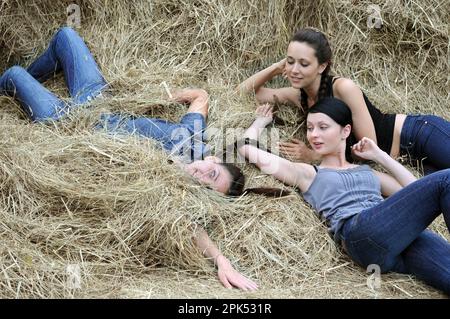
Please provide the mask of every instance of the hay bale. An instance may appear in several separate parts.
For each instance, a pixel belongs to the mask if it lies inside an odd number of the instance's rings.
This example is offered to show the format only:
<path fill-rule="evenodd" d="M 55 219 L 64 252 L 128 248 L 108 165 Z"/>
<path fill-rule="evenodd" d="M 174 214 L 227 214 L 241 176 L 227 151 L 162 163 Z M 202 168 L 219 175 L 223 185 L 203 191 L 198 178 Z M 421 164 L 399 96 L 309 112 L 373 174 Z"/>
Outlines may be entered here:
<path fill-rule="evenodd" d="M 367 289 L 367 274 L 340 252 L 326 233 L 326 229 L 298 196 L 272 200 L 255 196 L 231 200 L 199 187 L 166 161 L 166 156 L 153 142 L 133 137 L 109 136 L 92 128 L 100 113 L 117 111 L 177 120 L 184 112 L 183 106 L 165 103 L 161 82 L 166 81 L 170 87 L 198 86 L 207 89 L 211 95 L 209 126 L 224 131 L 228 128 L 246 128 L 253 120 L 254 100 L 234 94 L 234 86 L 252 73 L 283 57 L 289 37 L 297 29 L 304 26 L 317 26 L 329 36 L 335 54 L 333 71 L 356 81 L 377 106 L 386 111 L 432 113 L 450 119 L 448 104 L 448 24 L 450 12 L 444 1 L 428 0 L 420 2 L 378 1 L 384 22 L 382 29 L 367 28 L 367 7 L 375 1 L 329 1 L 180 1 L 166 0 L 134 2 L 79 0 L 82 16 L 79 32 L 86 41 L 112 88 L 113 98 L 93 102 L 91 106 L 62 121 L 48 125 L 30 124 L 15 101 L 0 96 L 0 269 L 0 298 L 95 297 L 207 297 L 240 298 L 249 295 L 223 289 L 217 280 L 212 265 L 204 260 L 191 241 L 194 222 L 203 225 L 238 269 L 258 282 L 262 288 L 251 296 L 257 298 L 339 297 L 346 298 L 406 298 L 443 297 L 440 293 L 409 276 L 393 274 L 383 276 L 383 286 L 376 292 Z M 73 2 L 5 0 L 0 3 L 0 71 L 15 64 L 27 65 L 46 48 L 49 39 L 58 28 L 66 24 L 66 6 Z M 262 185 L 283 186 L 251 167 L 243 165 L 250 187 Z M 68 95 L 60 75 L 45 85 L 65 99 Z M 293 124 L 299 115 L 292 108 L 281 106 L 281 116 Z M 301 127 L 282 127 L 281 138 L 301 136 Z M 80 288 L 70 284 L 71 266 L 81 274 Z M 434 229 L 449 238 L 444 222 L 441 218 L 432 225 Z M 222 135 L 210 136 L 212 145 L 219 145 Z M 275 79 L 271 86 L 287 85 L 282 79 Z"/>

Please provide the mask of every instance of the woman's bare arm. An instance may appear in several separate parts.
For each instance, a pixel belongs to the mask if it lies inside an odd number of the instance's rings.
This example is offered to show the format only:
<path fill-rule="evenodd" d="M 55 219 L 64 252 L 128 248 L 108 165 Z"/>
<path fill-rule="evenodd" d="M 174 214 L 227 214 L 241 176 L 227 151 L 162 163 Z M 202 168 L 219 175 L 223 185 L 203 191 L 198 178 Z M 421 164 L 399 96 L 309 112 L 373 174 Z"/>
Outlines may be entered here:
<path fill-rule="evenodd" d="M 260 103 L 274 103 L 278 102 L 283 103 L 291 103 L 300 107 L 299 97 L 300 91 L 290 87 L 289 87 L 275 89 L 263 87 L 266 83 L 275 77 L 284 73 L 286 58 L 253 75 L 241 83 L 237 88 L 239 92 L 254 93 L 259 104 Z"/>
<path fill-rule="evenodd" d="M 230 288 L 235 287 L 245 291 L 252 291 L 258 288 L 257 284 L 252 281 L 244 276 L 234 269 L 229 260 L 222 254 L 218 248 L 212 241 L 209 237 L 205 230 L 201 227 L 197 226 L 195 230 L 194 240 L 197 246 L 203 253 L 207 258 L 213 259 L 214 263 L 218 268 L 218 276 L 220 281 L 226 288 Z"/>
<path fill-rule="evenodd" d="M 284 183 L 292 186 L 299 187 L 302 192 L 306 191 L 311 183 L 315 175 L 315 171 L 312 165 L 301 163 L 294 163 L 259 148 L 253 145 L 241 145 L 238 150 L 240 154 L 249 160 L 249 162 L 255 164 L 261 171 L 274 177 Z M 247 130 L 244 135 L 244 137 L 256 140 L 258 139 L 262 131 L 272 120 L 272 107 L 269 105 L 263 105 L 257 108 L 257 112 L 258 116 L 251 126 Z"/>
<path fill-rule="evenodd" d="M 402 188 L 417 180 L 415 176 L 407 169 L 397 161 L 389 156 L 388 154 L 380 149 L 373 140 L 363 137 L 359 142 L 355 144 L 352 148 L 353 153 L 357 156 L 361 158 L 374 161 L 384 167 L 395 179 L 399 183 Z"/>

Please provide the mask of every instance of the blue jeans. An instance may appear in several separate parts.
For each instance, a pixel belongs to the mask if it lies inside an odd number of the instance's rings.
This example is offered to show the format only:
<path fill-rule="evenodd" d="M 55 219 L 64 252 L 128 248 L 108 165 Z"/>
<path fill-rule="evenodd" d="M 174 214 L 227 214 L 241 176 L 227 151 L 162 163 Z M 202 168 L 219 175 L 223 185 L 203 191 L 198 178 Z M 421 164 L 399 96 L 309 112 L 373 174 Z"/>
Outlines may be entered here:
<path fill-rule="evenodd" d="M 209 155 L 209 147 L 203 142 L 205 138 L 206 121 L 203 115 L 199 113 L 187 113 L 182 118 L 179 123 L 172 123 L 166 120 L 142 117 L 133 117 L 116 114 L 103 114 L 100 121 L 96 127 L 98 129 L 104 129 L 111 133 L 113 132 L 131 134 L 136 134 L 154 139 L 161 143 L 162 147 L 173 155 L 183 157 L 186 162 L 194 160 L 200 160 L 205 156 Z"/>
<path fill-rule="evenodd" d="M 373 264 L 380 266 L 382 272 L 392 271 L 402 273 L 411 274 L 450 295 L 450 243 L 440 236 L 426 229 L 441 212 L 443 214 L 447 227 L 450 231 L 450 169 L 446 169 L 424 177 L 407 186 L 376 206 L 366 210 L 348 219 L 342 227 L 340 237 L 348 254 L 355 262 L 364 267 Z"/>
<path fill-rule="evenodd" d="M 450 168 L 450 122 L 433 115 L 411 115 L 406 117 L 402 130 L 400 144 L 400 155 L 408 155 L 414 167 L 423 160 L 423 166 L 426 174 L 440 170 Z"/>
<path fill-rule="evenodd" d="M 81 37 L 72 28 L 64 27 L 57 32 L 51 41 L 48 49 L 29 66 L 27 70 L 17 66 L 8 69 L 0 78 L 0 93 L 15 97 L 21 104 L 28 116 L 34 121 L 56 120 L 68 113 L 70 109 L 86 102 L 98 95 L 107 85 L 92 55 Z M 61 70 L 63 71 L 66 83 L 72 100 L 67 104 L 42 86 L 41 82 L 45 81 Z"/>
<path fill-rule="evenodd" d="M 48 49 L 26 70 L 18 66 L 8 69 L 0 78 L 0 92 L 14 97 L 19 100 L 25 111 L 32 120 L 36 122 L 50 120 L 56 120 L 67 114 L 73 108 L 79 106 L 98 96 L 107 85 L 92 55 L 83 40 L 73 29 L 65 27 L 59 30 L 51 41 Z M 144 118 L 133 118 L 116 115 L 102 115 L 102 121 L 97 125 L 97 129 L 105 127 L 110 131 L 116 131 L 120 129 L 129 133 L 134 133 L 158 140 L 162 143 L 164 148 L 173 152 L 178 156 L 186 156 L 190 159 L 200 159 L 209 151 L 203 141 L 203 136 L 206 125 L 205 119 L 198 113 L 189 113 L 184 116 L 179 124 L 158 119 Z M 71 102 L 66 103 L 42 86 L 40 82 L 44 82 L 59 71 L 63 71 L 66 83 L 72 98 Z"/>

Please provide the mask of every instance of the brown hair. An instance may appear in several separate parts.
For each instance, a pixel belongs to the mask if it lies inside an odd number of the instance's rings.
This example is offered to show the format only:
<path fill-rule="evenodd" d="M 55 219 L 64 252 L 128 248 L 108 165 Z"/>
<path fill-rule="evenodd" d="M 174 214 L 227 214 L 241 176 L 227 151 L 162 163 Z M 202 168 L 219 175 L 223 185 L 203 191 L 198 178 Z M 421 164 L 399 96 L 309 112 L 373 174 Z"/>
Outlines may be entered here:
<path fill-rule="evenodd" d="M 229 189 L 226 195 L 231 196 L 238 196 L 245 195 L 251 193 L 263 195 L 269 197 L 281 197 L 285 196 L 290 195 L 290 192 L 277 188 L 252 188 L 244 189 L 245 183 L 245 176 L 240 168 L 235 165 L 228 163 L 220 163 L 230 174 L 232 178 L 232 181 Z"/>

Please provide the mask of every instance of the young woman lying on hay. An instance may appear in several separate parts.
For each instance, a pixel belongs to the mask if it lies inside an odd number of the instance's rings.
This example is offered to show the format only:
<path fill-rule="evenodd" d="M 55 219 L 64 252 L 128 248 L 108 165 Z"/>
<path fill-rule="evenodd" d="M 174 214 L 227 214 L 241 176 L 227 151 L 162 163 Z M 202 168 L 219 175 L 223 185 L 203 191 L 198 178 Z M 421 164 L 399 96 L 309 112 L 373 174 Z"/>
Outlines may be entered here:
<path fill-rule="evenodd" d="M 107 84 L 87 46 L 75 31 L 70 28 L 61 28 L 51 41 L 48 49 L 25 70 L 17 65 L 9 69 L 0 77 L 0 92 L 16 98 L 32 121 L 39 122 L 57 120 L 67 114 L 73 109 L 101 95 Z M 190 107 L 179 123 L 171 123 L 164 120 L 148 118 L 130 118 L 115 114 L 104 114 L 96 128 L 111 131 L 122 131 L 147 137 L 159 141 L 165 150 L 178 157 L 177 164 L 195 180 L 216 191 L 230 195 L 239 195 L 243 191 L 244 177 L 238 166 L 222 163 L 220 159 L 212 156 L 206 156 L 207 149 L 203 141 L 203 132 L 206 127 L 206 119 L 208 112 L 208 95 L 204 90 L 188 89 L 174 93 L 174 101 L 189 103 Z M 194 241 L 207 257 L 213 259 L 218 268 L 218 276 L 223 285 L 229 288 L 233 286 L 245 290 L 255 290 L 258 286 L 235 270 L 227 258 L 223 256 L 202 228 L 198 227 Z M 40 82 L 46 81 L 58 71 L 62 71 L 72 99 L 70 103 L 66 103 L 42 86 Z"/>
<path fill-rule="evenodd" d="M 254 92 L 259 103 L 290 102 L 303 110 L 307 110 L 318 101 L 326 97 L 335 97 L 345 102 L 352 109 L 353 131 L 348 140 L 349 146 L 365 136 L 370 138 L 384 151 L 394 159 L 401 155 L 408 155 L 413 164 L 426 158 L 423 162 L 426 173 L 443 169 L 450 168 L 450 123 L 442 118 L 431 115 L 384 114 L 375 107 L 361 90 L 352 80 L 331 75 L 332 53 L 328 40 L 322 32 L 309 28 L 305 28 L 298 31 L 292 38 L 287 49 L 287 57 L 252 76 L 239 85 L 240 90 L 246 92 Z M 280 153 L 294 160 L 309 162 L 320 159 L 319 154 L 310 149 L 301 141 L 295 139 L 290 142 L 280 143 Z M 262 86 L 277 75 L 285 75 L 290 82 L 291 87 L 276 89 L 266 88 Z"/>
<path fill-rule="evenodd" d="M 300 190 L 304 198 L 317 212 L 321 220 L 325 221 L 331 236 L 355 262 L 364 267 L 373 264 L 378 265 L 382 272 L 392 271 L 402 273 L 412 274 L 429 284 L 450 294 L 450 243 L 440 236 L 426 229 L 442 211 L 448 229 L 450 230 L 450 169 L 441 170 L 418 180 L 403 166 L 378 147 L 374 141 L 365 136 L 351 148 L 353 153 L 360 158 L 376 162 L 387 170 L 390 175 L 376 171 L 365 165 L 360 166 L 349 163 L 345 157 L 346 142 L 351 133 L 352 117 L 351 109 L 343 102 L 334 98 L 327 97 L 322 99 L 310 108 L 307 117 L 307 139 L 313 149 L 322 159 L 319 166 L 293 162 L 277 156 L 250 144 L 239 147 L 239 153 L 255 164 L 264 172 Z M 264 127 L 272 122 L 273 113 L 271 105 L 262 105 L 257 110 L 257 118 L 243 136 L 248 139 L 256 140 Z M 389 197 L 383 200 L 382 195 Z"/>

